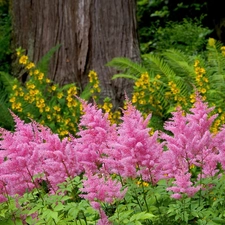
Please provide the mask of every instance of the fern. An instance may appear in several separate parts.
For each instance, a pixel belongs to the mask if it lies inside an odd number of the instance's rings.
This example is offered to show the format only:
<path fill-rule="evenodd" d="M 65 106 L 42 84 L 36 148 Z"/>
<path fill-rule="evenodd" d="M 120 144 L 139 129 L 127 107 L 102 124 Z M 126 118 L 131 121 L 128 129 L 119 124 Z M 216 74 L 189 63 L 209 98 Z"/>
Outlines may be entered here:
<path fill-rule="evenodd" d="M 39 61 L 37 65 L 37 66 L 39 69 L 41 71 L 46 74 L 48 73 L 48 69 L 50 60 L 55 52 L 59 49 L 61 45 L 59 44 L 49 50 Z"/>
<path fill-rule="evenodd" d="M 139 64 L 134 62 L 128 58 L 122 57 L 116 57 L 106 64 L 108 66 L 113 67 L 118 70 L 125 72 L 125 74 L 130 74 L 128 75 L 133 76 L 132 78 L 130 77 L 128 78 L 134 79 L 140 75 L 141 74 L 146 72 L 146 68 Z M 117 75 L 119 78 L 119 76 L 122 77 L 118 74 L 113 76 L 115 77 Z"/>
<path fill-rule="evenodd" d="M 163 52 L 162 57 L 163 55 L 166 61 L 170 66 L 172 68 L 179 73 L 179 76 L 187 77 L 192 76 L 190 77 L 195 77 L 195 75 L 194 66 L 193 68 L 194 61 L 192 57 L 185 55 L 182 51 L 174 49 L 170 49 Z"/>
<path fill-rule="evenodd" d="M 121 74 L 117 74 L 112 77 L 113 80 L 119 78 L 125 78 L 130 79 L 137 80 L 139 79 L 135 76 L 129 75 L 130 74 L 125 74 L 119 73 Z"/>
<path fill-rule="evenodd" d="M 220 91 L 224 90 L 225 84 L 225 58 L 221 53 L 219 49 L 223 46 L 222 45 L 220 42 L 216 42 L 214 46 L 208 46 L 207 48 L 208 52 L 207 65 L 207 69 L 210 74 L 211 86 L 216 90 Z"/>
<path fill-rule="evenodd" d="M 0 127 L 7 128 L 5 129 L 12 130 L 14 126 L 14 122 L 10 112 L 9 109 L 9 105 L 7 99 L 8 101 L 7 94 L 3 91 L 5 90 L 1 90 L 0 93 L 0 113 L 1 111 L 0 116 Z"/>
<path fill-rule="evenodd" d="M 163 59 L 156 55 L 150 54 L 146 54 L 143 56 L 145 61 L 146 61 L 150 64 L 151 68 L 151 70 L 155 70 L 153 71 L 157 74 L 163 75 L 169 79 L 170 80 L 174 80 L 174 79 L 176 75 L 172 69 L 169 66 Z"/>
<path fill-rule="evenodd" d="M 12 87 L 14 83 L 14 78 L 9 74 L 5 72 L 0 71 L 0 81 L 3 85 L 5 90 L 9 93 L 11 92 Z"/>

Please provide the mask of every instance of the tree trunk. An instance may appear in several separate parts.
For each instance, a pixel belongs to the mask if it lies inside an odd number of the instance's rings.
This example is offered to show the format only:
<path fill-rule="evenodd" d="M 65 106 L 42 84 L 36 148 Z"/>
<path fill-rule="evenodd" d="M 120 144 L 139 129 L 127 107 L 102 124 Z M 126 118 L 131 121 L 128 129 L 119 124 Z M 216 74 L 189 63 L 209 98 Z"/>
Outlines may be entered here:
<path fill-rule="evenodd" d="M 74 82 L 83 90 L 88 81 L 88 76 L 89 70 L 95 70 L 99 77 L 102 91 L 101 96 L 102 99 L 107 96 L 111 98 L 114 104 L 120 105 L 124 98 L 124 92 L 130 93 L 132 89 L 131 81 L 122 79 L 111 80 L 112 75 L 117 71 L 104 65 L 114 57 L 128 57 L 135 61 L 139 60 L 140 56 L 136 28 L 135 0 L 73 0 L 12 0 L 13 27 L 13 39 L 14 47 L 21 47 L 27 50 L 29 56 L 35 63 L 53 47 L 61 43 L 60 49 L 54 55 L 50 62 L 48 77 L 61 85 Z"/>

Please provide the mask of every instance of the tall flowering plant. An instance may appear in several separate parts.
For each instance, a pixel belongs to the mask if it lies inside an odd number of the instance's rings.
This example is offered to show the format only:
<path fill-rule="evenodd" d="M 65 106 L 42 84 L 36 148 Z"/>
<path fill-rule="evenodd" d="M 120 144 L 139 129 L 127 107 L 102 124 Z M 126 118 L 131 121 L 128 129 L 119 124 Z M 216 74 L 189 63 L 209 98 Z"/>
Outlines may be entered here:
<path fill-rule="evenodd" d="M 176 198 L 181 198 L 183 193 L 189 196 L 193 196 L 196 192 L 202 188 L 201 183 L 197 182 L 206 177 L 212 177 L 216 175 L 218 171 L 217 166 L 219 162 L 219 150 L 214 137 L 210 132 L 210 128 L 217 115 L 209 116 L 209 115 L 213 108 L 207 108 L 207 104 L 203 103 L 199 97 L 198 97 L 193 107 L 187 115 L 184 115 L 184 112 L 179 109 L 174 113 L 170 121 L 165 123 L 165 130 L 171 132 L 171 134 L 162 133 L 161 138 L 165 140 L 165 145 L 168 149 L 164 153 L 162 159 L 162 172 L 166 178 L 173 178 L 174 186 L 168 188 L 166 189 L 174 192 L 173 197 Z M 193 169 L 198 170 L 198 175 L 196 180 L 191 178 L 194 176 Z"/>

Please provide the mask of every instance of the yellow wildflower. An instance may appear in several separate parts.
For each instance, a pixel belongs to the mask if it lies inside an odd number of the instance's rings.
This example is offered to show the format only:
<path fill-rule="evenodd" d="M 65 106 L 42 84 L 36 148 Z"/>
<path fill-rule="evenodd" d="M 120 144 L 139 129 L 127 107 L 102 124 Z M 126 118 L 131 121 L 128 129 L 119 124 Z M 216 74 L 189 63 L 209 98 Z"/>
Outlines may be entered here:
<path fill-rule="evenodd" d="M 20 57 L 19 62 L 19 63 L 24 65 L 27 64 L 28 60 L 28 57 L 24 55 Z"/>
<path fill-rule="evenodd" d="M 215 46 L 215 41 L 216 43 L 215 39 L 211 38 L 209 38 L 208 42 L 209 46 L 213 46 L 211 47 Z"/>
<path fill-rule="evenodd" d="M 35 64 L 31 62 L 26 66 L 26 69 L 30 70 L 31 69 L 35 67 Z"/>

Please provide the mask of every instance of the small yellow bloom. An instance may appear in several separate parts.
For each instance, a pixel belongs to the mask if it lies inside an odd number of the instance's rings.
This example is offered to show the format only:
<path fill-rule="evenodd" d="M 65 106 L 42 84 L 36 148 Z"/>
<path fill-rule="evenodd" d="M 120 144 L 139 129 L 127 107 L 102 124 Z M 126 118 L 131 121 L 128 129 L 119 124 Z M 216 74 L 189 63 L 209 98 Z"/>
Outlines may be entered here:
<path fill-rule="evenodd" d="M 31 69 L 35 67 L 35 64 L 31 62 L 26 66 L 26 69 L 30 70 Z"/>
<path fill-rule="evenodd" d="M 56 90 L 56 86 L 54 85 L 50 88 L 54 91 Z"/>
<path fill-rule="evenodd" d="M 15 97 L 11 97 L 9 100 L 9 102 L 13 103 L 14 101 L 15 103 L 16 99 Z"/>
<path fill-rule="evenodd" d="M 60 99 L 63 97 L 63 93 L 61 92 L 57 94 L 57 98 Z"/>
<path fill-rule="evenodd" d="M 19 63 L 24 65 L 27 64 L 28 60 L 28 57 L 24 55 L 20 57 L 19 62 Z"/>
<path fill-rule="evenodd" d="M 51 81 L 51 80 L 47 78 L 45 81 L 47 82 L 45 83 L 50 83 Z"/>
<path fill-rule="evenodd" d="M 39 73 L 38 78 L 38 80 L 42 80 L 44 76 L 44 73 Z"/>
<path fill-rule="evenodd" d="M 35 71 L 34 69 L 34 75 L 38 75 L 40 71 L 36 69 Z"/>
<path fill-rule="evenodd" d="M 50 107 L 48 106 L 46 106 L 45 109 L 46 112 L 49 112 L 50 111 Z"/>
<path fill-rule="evenodd" d="M 190 164 L 190 169 L 194 169 L 195 167 L 195 165 L 193 163 L 191 166 Z"/>
<path fill-rule="evenodd" d="M 54 110 L 59 112 L 61 109 L 59 106 L 54 106 L 53 108 Z"/>
<path fill-rule="evenodd" d="M 213 46 L 211 47 L 215 46 L 215 41 L 216 43 L 215 39 L 211 38 L 209 38 L 208 42 L 209 46 Z"/>

